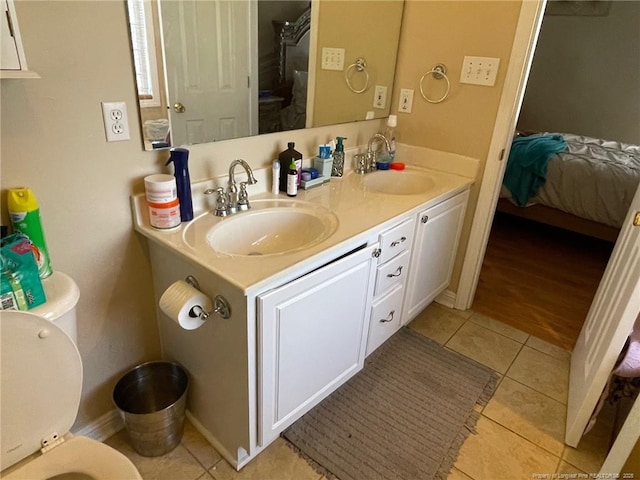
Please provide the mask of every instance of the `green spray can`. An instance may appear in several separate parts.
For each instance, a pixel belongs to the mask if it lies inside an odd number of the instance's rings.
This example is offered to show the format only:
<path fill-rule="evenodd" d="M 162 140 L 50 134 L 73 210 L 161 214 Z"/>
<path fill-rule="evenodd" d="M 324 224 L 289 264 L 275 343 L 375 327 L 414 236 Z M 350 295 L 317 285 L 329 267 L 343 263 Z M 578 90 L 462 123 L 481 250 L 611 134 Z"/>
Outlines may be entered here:
<path fill-rule="evenodd" d="M 39 206 L 36 198 L 29 188 L 16 188 L 8 190 L 8 198 L 7 207 L 14 231 L 20 232 L 28 236 L 32 244 L 33 253 L 37 263 L 40 278 L 45 278 L 51 275 L 53 271 L 51 267 L 49 255 L 41 222 Z"/>

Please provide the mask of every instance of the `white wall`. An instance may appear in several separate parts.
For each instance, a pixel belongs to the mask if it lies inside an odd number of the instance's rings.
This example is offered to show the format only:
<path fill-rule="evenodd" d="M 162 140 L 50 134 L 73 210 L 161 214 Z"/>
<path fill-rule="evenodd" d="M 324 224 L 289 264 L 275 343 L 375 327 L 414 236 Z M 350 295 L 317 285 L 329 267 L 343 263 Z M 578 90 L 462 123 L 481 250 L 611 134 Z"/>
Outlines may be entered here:
<path fill-rule="evenodd" d="M 23 185 L 32 188 L 39 201 L 53 268 L 69 274 L 77 281 L 81 292 L 79 307 L 79 346 L 84 366 L 83 396 L 75 429 L 84 426 L 112 409 L 111 391 L 119 376 L 130 368 L 144 361 L 161 358 L 149 261 L 145 240 L 133 232 L 129 204 L 129 194 L 143 191 L 143 178 L 146 174 L 170 171 L 163 165 L 169 155 L 165 152 L 144 152 L 138 126 L 134 81 L 124 1 L 18 1 L 16 6 L 29 66 L 41 75 L 42 79 L 2 80 L 0 84 L 1 123 L 0 128 L 2 223 L 8 224 L 5 189 Z M 381 124 L 377 121 L 281 134 L 276 134 L 190 147 L 191 179 L 196 180 L 227 173 L 229 162 L 236 158 L 244 158 L 255 168 L 268 165 L 291 139 L 300 152 L 310 154 L 332 137 L 343 134 L 349 138 L 347 146 L 364 143 Z M 100 101 L 127 101 L 132 137 L 130 141 L 107 143 L 104 136 Z"/>
<path fill-rule="evenodd" d="M 518 125 L 518 129 L 536 131 L 555 131 L 575 133 L 636 144 L 640 144 L 640 0 L 626 1 L 614 0 L 608 16 L 545 16 Z"/>

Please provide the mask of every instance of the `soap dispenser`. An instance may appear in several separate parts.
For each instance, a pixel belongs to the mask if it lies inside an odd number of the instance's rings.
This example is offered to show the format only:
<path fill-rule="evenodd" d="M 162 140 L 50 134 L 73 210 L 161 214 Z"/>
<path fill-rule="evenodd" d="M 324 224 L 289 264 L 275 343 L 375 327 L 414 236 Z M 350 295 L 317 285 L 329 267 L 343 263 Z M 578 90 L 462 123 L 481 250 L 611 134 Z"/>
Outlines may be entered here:
<path fill-rule="evenodd" d="M 343 141 L 347 139 L 347 137 L 336 137 L 337 144 L 334 152 L 333 153 L 333 158 L 332 171 L 331 175 L 335 177 L 342 177 L 344 172 L 344 148 Z"/>
<path fill-rule="evenodd" d="M 170 156 L 166 164 L 173 162 L 174 166 L 174 175 L 176 179 L 177 194 L 180 208 L 181 221 L 191 221 L 194 216 L 193 212 L 192 197 L 188 167 L 188 161 L 189 151 L 184 148 L 172 148 L 170 151 Z"/>

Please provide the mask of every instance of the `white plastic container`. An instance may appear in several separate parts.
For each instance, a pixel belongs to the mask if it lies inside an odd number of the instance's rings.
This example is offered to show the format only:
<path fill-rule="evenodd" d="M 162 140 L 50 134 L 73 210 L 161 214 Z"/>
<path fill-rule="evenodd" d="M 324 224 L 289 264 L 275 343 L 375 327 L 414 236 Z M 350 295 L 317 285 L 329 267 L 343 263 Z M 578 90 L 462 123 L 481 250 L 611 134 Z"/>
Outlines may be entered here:
<path fill-rule="evenodd" d="M 149 208 L 149 218 L 151 226 L 158 229 L 172 229 L 181 225 L 181 219 L 179 201 L 176 197 L 173 202 L 155 203 L 148 202 Z"/>
<path fill-rule="evenodd" d="M 176 180 L 173 175 L 165 174 L 153 174 L 144 178 L 146 198 L 149 203 L 159 204 L 170 203 L 177 199 L 177 191 Z"/>

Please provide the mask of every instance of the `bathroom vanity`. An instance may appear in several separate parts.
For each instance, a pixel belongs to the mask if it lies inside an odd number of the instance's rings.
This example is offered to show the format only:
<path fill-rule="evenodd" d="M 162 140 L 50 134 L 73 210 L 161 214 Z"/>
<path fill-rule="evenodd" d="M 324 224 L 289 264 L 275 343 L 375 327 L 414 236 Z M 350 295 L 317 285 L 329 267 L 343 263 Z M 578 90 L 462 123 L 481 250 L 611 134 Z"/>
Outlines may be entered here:
<path fill-rule="evenodd" d="M 132 197 L 135 229 L 148 239 L 156 299 L 174 282 L 192 275 L 210 299 L 222 294 L 231 307 L 231 317 L 225 320 L 214 314 L 198 329 L 186 330 L 157 309 L 164 358 L 179 361 L 191 375 L 187 414 L 195 426 L 238 470 L 272 442 L 287 427 L 363 368 L 365 358 L 448 287 L 471 183 L 471 179 L 442 172 L 411 167 L 403 172 L 385 171 L 364 175 L 349 174 L 314 189 L 300 192 L 295 200 L 269 193 L 252 194 L 251 210 L 226 217 L 214 217 L 202 192 L 222 184 L 222 178 L 192 185 L 197 218 L 173 231 L 160 231 L 150 227 L 144 194 Z"/>

